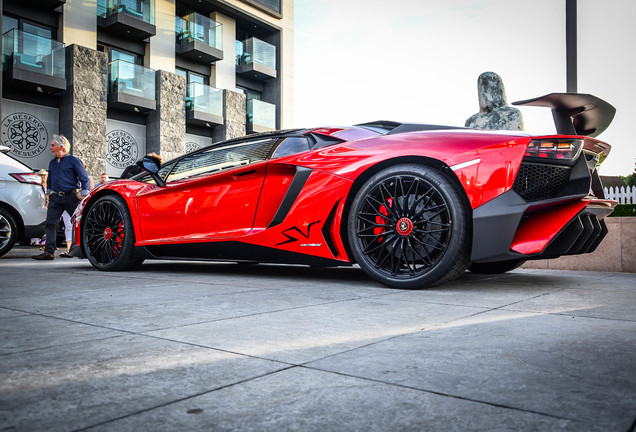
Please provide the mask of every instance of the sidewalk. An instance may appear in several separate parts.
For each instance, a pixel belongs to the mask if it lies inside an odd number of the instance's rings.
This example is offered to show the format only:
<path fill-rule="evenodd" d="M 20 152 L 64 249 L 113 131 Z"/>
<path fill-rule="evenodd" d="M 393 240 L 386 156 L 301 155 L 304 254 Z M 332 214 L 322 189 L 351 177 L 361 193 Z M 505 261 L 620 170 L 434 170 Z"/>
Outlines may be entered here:
<path fill-rule="evenodd" d="M 147 261 L 137 272 L 107 273 L 94 270 L 86 260 L 57 258 L 49 263 L 29 259 L 38 249 L 19 246 L 0 260 L 0 430 L 33 431 L 89 430 L 94 431 L 424 431 L 631 431 L 636 417 L 636 274 L 520 269 L 504 275 L 486 276 L 467 273 L 458 281 L 428 290 L 406 291 L 387 288 L 367 279 L 359 269 L 157 261 Z"/>

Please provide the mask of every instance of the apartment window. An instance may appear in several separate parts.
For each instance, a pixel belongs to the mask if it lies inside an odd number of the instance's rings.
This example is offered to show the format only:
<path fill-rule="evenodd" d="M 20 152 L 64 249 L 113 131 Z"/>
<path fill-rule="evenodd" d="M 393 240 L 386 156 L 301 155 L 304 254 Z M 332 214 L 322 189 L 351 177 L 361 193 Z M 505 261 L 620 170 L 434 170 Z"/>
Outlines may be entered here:
<path fill-rule="evenodd" d="M 208 85 L 209 81 L 209 77 L 185 69 L 179 68 L 175 68 L 175 74 L 182 76 L 186 79 L 186 84 L 197 83 L 201 84 Z"/>
<path fill-rule="evenodd" d="M 16 18 L 5 15 L 3 15 L 2 20 L 2 24 L 3 32 L 6 32 L 15 29 L 19 29 L 19 20 Z"/>
<path fill-rule="evenodd" d="M 52 40 L 56 39 L 56 32 L 53 28 L 20 18 L 7 15 L 2 15 L 2 29 L 3 33 L 15 29 L 19 30 Z"/>
<path fill-rule="evenodd" d="M 97 49 L 98 51 L 107 53 L 109 63 L 116 60 L 122 60 L 132 64 L 143 65 L 143 56 L 123 49 L 102 44 L 98 44 Z"/>
<path fill-rule="evenodd" d="M 246 100 L 251 100 L 255 99 L 257 100 L 261 100 L 261 92 L 256 91 L 248 89 L 244 87 L 238 87 L 234 90 L 237 92 L 246 95 Z"/>

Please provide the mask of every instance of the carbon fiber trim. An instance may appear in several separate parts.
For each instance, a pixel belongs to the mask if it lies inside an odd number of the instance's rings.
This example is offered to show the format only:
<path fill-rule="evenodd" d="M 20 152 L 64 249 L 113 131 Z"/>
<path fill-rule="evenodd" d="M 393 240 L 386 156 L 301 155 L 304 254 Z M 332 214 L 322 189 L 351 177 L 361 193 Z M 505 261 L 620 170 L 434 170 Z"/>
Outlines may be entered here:
<path fill-rule="evenodd" d="M 303 167 L 296 167 L 296 172 L 289 188 L 286 193 L 284 198 L 281 203 L 277 212 L 273 219 L 267 228 L 271 228 L 283 222 L 288 213 L 301 191 L 313 170 Z"/>

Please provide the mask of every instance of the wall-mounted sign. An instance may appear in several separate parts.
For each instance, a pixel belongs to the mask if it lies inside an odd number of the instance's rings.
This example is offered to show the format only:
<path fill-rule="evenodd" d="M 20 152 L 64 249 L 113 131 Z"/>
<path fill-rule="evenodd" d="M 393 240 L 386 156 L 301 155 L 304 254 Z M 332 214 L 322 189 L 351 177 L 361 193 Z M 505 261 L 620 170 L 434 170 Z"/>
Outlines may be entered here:
<path fill-rule="evenodd" d="M 0 128 L 0 144 L 11 148 L 10 154 L 33 169 L 47 168 L 52 156 L 49 149 L 51 136 L 58 132 L 59 112 L 58 108 L 45 107 L 11 100 L 3 99 L 2 103 L 4 116 Z"/>
<path fill-rule="evenodd" d="M 123 130 L 114 130 L 106 134 L 107 146 L 107 163 L 116 168 L 124 169 L 128 166 L 133 164 L 138 160 L 139 151 L 137 142 L 131 134 Z"/>
<path fill-rule="evenodd" d="M 107 173 L 112 177 L 118 178 L 127 166 L 133 165 L 146 153 L 146 126 L 108 119 L 107 122 L 106 145 L 106 151 Z"/>

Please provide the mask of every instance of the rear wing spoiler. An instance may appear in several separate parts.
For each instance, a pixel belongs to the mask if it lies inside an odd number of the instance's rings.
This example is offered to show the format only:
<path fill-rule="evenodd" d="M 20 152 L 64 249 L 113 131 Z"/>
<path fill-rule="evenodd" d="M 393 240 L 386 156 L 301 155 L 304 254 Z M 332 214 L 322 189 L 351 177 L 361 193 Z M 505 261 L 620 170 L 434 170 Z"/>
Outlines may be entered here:
<path fill-rule="evenodd" d="M 567 93 L 552 93 L 547 95 L 531 99 L 511 103 L 520 106 L 541 106 L 551 108 L 557 133 L 565 135 L 579 135 L 596 137 L 608 127 L 614 118 L 616 110 L 611 104 L 595 96 L 589 94 Z"/>

